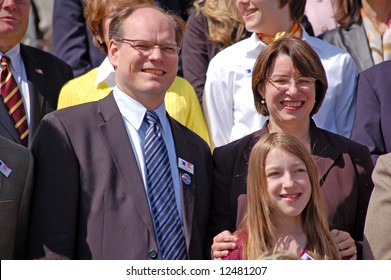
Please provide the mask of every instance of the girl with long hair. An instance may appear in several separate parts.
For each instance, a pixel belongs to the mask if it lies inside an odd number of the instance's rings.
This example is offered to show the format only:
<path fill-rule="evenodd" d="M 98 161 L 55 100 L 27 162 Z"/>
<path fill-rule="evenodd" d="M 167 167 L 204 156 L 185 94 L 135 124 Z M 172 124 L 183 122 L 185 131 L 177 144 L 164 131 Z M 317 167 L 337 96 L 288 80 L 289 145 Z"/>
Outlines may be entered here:
<path fill-rule="evenodd" d="M 289 253 L 303 259 L 340 259 L 338 249 L 329 229 L 326 209 L 320 191 L 318 169 L 308 150 L 298 139 L 284 132 L 265 134 L 256 144 L 250 153 L 247 181 L 247 213 L 235 235 L 238 237 L 237 248 L 229 253 L 225 259 L 256 259 L 279 253 Z"/>

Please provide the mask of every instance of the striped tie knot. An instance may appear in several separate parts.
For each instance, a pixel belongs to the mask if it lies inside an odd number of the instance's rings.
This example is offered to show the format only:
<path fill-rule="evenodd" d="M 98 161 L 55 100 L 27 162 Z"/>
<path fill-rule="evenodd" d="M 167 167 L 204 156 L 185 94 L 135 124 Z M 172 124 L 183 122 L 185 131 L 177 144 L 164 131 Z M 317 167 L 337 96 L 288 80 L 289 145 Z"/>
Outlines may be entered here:
<path fill-rule="evenodd" d="M 17 84 L 12 74 L 10 67 L 10 61 L 9 57 L 3 55 L 1 58 L 0 87 L 0 94 L 2 98 L 3 102 L 6 106 L 9 114 L 14 124 L 15 128 L 19 134 L 20 139 L 23 145 L 27 146 L 29 130 L 27 122 L 27 118 L 23 102 L 23 99 Z"/>
<path fill-rule="evenodd" d="M 9 61 L 10 61 L 9 57 L 3 55 L 1 58 L 1 66 L 4 67 L 2 66 L 7 66 L 9 65 Z"/>
<path fill-rule="evenodd" d="M 149 125 L 157 124 L 159 123 L 159 119 L 157 114 L 153 111 L 151 110 L 147 110 L 145 115 L 148 123 L 149 123 Z"/>
<path fill-rule="evenodd" d="M 158 115 L 153 111 L 151 110 L 147 110 L 146 115 L 145 113 L 145 118 L 149 126 L 153 126 L 154 127 L 154 131 L 157 135 L 157 136 L 161 137 L 161 133 L 159 128 L 158 126 L 160 122 L 159 119 Z"/>
<path fill-rule="evenodd" d="M 9 67 L 9 59 L 8 57 L 3 55 L 1 58 L 1 70 L 0 77 L 1 82 L 0 84 L 0 88 L 3 88 L 4 84 L 10 79 L 11 73 L 8 69 Z"/>

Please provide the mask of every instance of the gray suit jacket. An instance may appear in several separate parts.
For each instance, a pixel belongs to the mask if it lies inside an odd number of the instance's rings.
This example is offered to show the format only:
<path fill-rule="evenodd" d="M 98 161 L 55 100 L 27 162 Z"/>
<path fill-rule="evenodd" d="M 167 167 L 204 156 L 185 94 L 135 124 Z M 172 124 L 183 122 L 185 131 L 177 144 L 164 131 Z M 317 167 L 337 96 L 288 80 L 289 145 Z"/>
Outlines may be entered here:
<path fill-rule="evenodd" d="M 391 214 L 391 154 L 381 155 L 378 159 L 372 176 L 374 184 L 374 189 L 370 199 L 366 220 L 364 232 L 363 253 L 363 259 L 386 259 L 391 260 L 391 224 L 390 220 Z"/>
<path fill-rule="evenodd" d="M 26 72 L 29 91 L 30 103 L 29 147 L 31 144 L 32 138 L 39 123 L 45 114 L 55 110 L 57 107 L 58 95 L 63 85 L 69 80 L 73 78 L 71 67 L 61 60 L 50 54 L 41 50 L 21 44 L 20 50 Z M 22 143 L 18 133 L 14 126 L 12 119 L 8 114 L 8 110 L 4 104 L 0 101 L 0 135 L 13 141 L 20 144 Z"/>
<path fill-rule="evenodd" d="M 355 62 L 360 72 L 374 65 L 374 64 L 369 46 L 368 40 L 365 33 L 364 27 L 362 23 L 358 24 L 354 24 L 348 27 L 338 27 L 323 34 L 318 37 L 327 42 L 345 50 L 351 55 Z"/>
<path fill-rule="evenodd" d="M 31 152 L 26 148 L 20 145 L 14 143 L 0 136 L 0 159 L 8 168 L 12 170 L 8 177 L 0 172 L 0 259 L 25 259 L 26 239 L 30 203 L 33 180 L 33 158 Z"/>
<path fill-rule="evenodd" d="M 80 105 L 50 113 L 42 120 L 32 147 L 36 162 L 35 189 L 33 195 L 31 222 L 29 238 L 29 258 L 52 257 L 75 259 L 155 259 L 158 251 L 152 220 L 143 182 L 133 150 L 120 112 L 112 94 L 99 101 Z M 201 259 L 206 256 L 205 243 L 205 233 L 208 219 L 211 190 L 211 155 L 208 145 L 198 136 L 169 117 L 177 156 L 194 164 L 194 174 L 188 174 L 192 180 L 189 186 L 181 182 L 183 222 L 188 255 L 191 259 Z M 179 169 L 179 177 L 185 172 Z"/>

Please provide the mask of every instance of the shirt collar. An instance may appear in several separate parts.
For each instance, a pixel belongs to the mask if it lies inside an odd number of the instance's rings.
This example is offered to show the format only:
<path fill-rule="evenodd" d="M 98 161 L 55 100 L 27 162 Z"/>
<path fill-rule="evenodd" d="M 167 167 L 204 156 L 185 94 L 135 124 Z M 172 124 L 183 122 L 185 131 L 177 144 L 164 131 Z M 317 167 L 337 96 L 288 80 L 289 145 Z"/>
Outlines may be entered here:
<path fill-rule="evenodd" d="M 259 46 L 266 47 L 266 44 L 259 39 L 256 33 L 252 33 L 252 35 L 246 40 L 251 40 L 252 44 L 247 44 L 248 48 L 249 47 L 248 51 L 250 52 L 250 51 L 258 49 Z M 300 25 L 302 33 L 302 39 L 305 40 L 309 37 L 309 35 L 306 31 L 304 27 L 301 25 Z"/>
<path fill-rule="evenodd" d="M 257 49 L 259 46 L 260 45 L 264 47 L 266 47 L 266 44 L 259 39 L 256 33 L 252 33 L 252 34 L 249 39 L 250 40 L 252 41 L 253 45 L 254 46 L 250 49 L 252 50 Z"/>
<path fill-rule="evenodd" d="M 313 37 L 309 35 L 306 31 L 303 26 L 301 26 L 302 28 L 302 40 L 304 41 L 308 41 L 309 37 Z"/>
<path fill-rule="evenodd" d="M 146 108 L 140 103 L 122 91 L 115 85 L 113 92 L 114 97 L 121 113 L 124 118 L 138 131 L 142 125 L 147 108 Z M 158 115 L 164 134 L 168 131 L 167 129 L 168 121 L 166 113 L 165 103 L 164 102 L 157 108 L 153 111 Z"/>
<path fill-rule="evenodd" d="M 166 111 L 165 104 L 163 101 L 162 104 L 157 108 L 153 111 L 158 115 L 163 131 L 164 134 L 166 134 L 168 130 L 167 128 L 168 122 Z"/>
<path fill-rule="evenodd" d="M 104 81 L 110 88 L 114 88 L 115 84 L 115 73 L 114 68 L 110 62 L 107 56 L 106 57 L 101 64 L 97 69 L 97 74 L 94 85 L 96 86 Z"/>
<path fill-rule="evenodd" d="M 5 55 L 9 57 L 11 61 L 11 71 L 15 72 L 20 74 L 21 73 L 22 61 L 20 51 L 20 44 L 18 44 L 16 45 L 5 53 L 1 53 L 0 51 L 1 57 L 4 55 Z"/>

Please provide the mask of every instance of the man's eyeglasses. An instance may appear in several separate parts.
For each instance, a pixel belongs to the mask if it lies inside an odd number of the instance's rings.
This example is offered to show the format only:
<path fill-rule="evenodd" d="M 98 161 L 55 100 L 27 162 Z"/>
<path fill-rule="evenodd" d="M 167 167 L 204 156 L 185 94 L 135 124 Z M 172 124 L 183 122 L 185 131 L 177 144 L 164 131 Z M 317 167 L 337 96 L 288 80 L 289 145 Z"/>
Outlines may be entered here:
<path fill-rule="evenodd" d="M 120 42 L 129 44 L 131 47 L 140 53 L 146 56 L 147 56 L 151 55 L 153 51 L 156 47 L 160 49 L 161 52 L 165 55 L 169 56 L 178 55 L 180 51 L 180 48 L 175 44 L 158 44 L 150 41 L 140 40 L 134 40 L 122 38 L 118 39 L 115 39 Z"/>
<path fill-rule="evenodd" d="M 316 80 L 315 78 L 309 77 L 300 77 L 296 79 L 285 77 L 271 77 L 267 79 L 273 86 L 280 90 L 287 90 L 290 86 L 293 80 L 294 82 L 295 80 L 295 85 L 300 89 L 307 89 L 313 86 Z"/>

